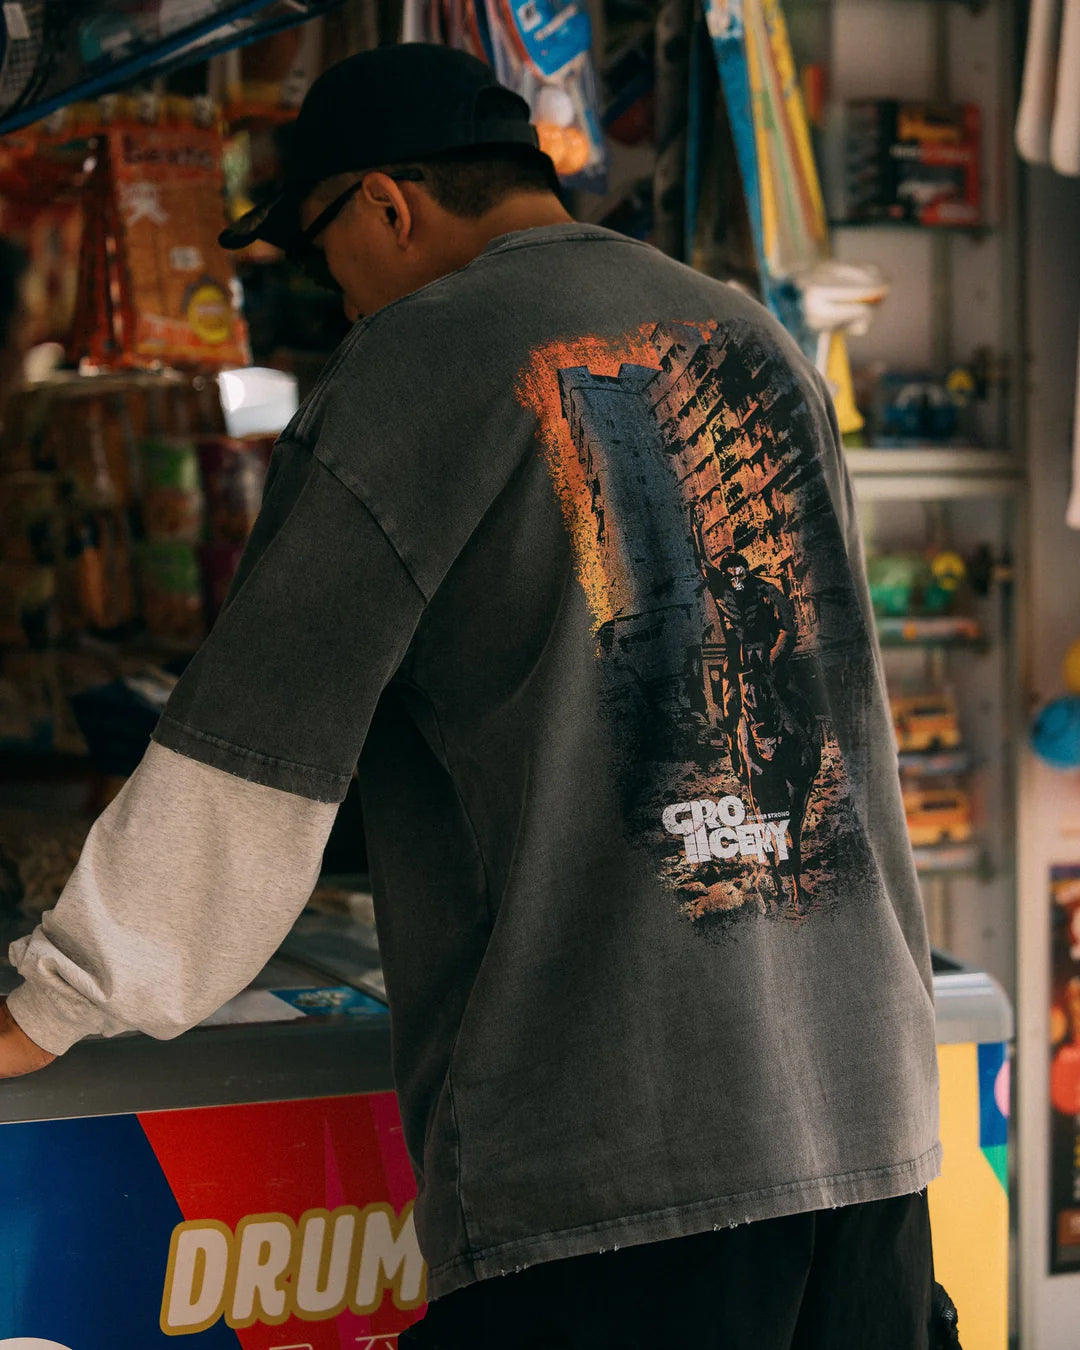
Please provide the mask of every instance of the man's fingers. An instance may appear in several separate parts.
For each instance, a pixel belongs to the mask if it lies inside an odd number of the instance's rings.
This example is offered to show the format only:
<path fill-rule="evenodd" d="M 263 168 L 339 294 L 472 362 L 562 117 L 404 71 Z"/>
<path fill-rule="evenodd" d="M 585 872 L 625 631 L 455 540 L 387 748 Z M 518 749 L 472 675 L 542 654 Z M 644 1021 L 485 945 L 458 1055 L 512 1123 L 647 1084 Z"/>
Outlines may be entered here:
<path fill-rule="evenodd" d="M 20 1076 L 41 1069 L 54 1061 L 56 1056 L 41 1048 L 25 1034 L 8 1012 L 5 1000 L 0 1000 L 0 1079 Z"/>

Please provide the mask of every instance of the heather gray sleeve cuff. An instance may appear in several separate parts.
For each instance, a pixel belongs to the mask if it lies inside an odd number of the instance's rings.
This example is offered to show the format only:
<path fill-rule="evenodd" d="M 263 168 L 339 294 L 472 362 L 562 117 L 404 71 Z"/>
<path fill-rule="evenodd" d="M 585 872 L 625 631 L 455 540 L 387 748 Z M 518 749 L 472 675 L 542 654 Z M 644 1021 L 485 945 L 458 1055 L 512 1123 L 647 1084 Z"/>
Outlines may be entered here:
<path fill-rule="evenodd" d="M 93 1004 L 88 1003 L 74 988 L 64 989 L 62 981 L 50 985 L 40 981 L 20 985 L 6 999 L 7 1008 L 16 1023 L 36 1045 L 54 1055 L 62 1055 L 77 1041 L 87 1035 L 100 1034 L 103 1029 L 103 1021 Z M 11 947 L 11 959 L 16 961 L 16 951 L 24 950 L 30 939 L 24 939 Z"/>
<path fill-rule="evenodd" d="M 11 945 L 10 958 L 25 983 L 10 995 L 9 1010 L 24 1032 L 41 1048 L 59 1055 L 84 1035 L 139 1030 L 161 1039 L 176 1036 L 205 1018 L 252 981 L 278 947 L 313 890 L 338 806 L 248 781 L 153 743 L 135 773 L 92 828 L 75 870 L 57 903 L 31 935 Z"/>

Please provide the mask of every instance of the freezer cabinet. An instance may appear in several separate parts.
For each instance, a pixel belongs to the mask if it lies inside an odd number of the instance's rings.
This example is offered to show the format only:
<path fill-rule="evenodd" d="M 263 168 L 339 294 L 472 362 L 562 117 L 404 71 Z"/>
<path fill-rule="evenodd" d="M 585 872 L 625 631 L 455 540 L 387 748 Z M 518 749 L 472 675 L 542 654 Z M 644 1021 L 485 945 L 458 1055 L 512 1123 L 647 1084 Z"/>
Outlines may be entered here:
<path fill-rule="evenodd" d="M 1014 1034 L 1012 1009 L 1005 994 L 991 976 L 935 951 L 933 957 L 941 1104 L 942 1174 L 928 1188 L 936 1275 L 958 1306 L 960 1340 L 965 1350 L 1007 1350 L 1009 1339 L 1009 1175 L 1008 1124 L 1010 1093 L 1009 1045 Z"/>

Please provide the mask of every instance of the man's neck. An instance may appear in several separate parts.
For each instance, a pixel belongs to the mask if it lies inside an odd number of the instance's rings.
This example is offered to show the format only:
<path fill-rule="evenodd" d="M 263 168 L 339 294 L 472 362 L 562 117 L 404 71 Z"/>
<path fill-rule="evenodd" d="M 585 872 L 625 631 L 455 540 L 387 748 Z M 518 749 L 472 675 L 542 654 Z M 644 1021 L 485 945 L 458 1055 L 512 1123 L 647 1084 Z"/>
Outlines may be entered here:
<path fill-rule="evenodd" d="M 558 224 L 572 223 L 573 218 L 565 209 L 554 194 L 522 193 L 506 199 L 487 213 L 476 222 L 475 237 L 481 251 L 494 239 L 513 232 Z"/>
<path fill-rule="evenodd" d="M 520 193 L 506 199 L 479 218 L 472 220 L 456 219 L 454 235 L 447 260 L 455 269 L 465 265 L 481 254 L 493 240 L 507 234 L 545 226 L 572 223 L 573 218 L 565 209 L 554 194 L 538 193 Z"/>

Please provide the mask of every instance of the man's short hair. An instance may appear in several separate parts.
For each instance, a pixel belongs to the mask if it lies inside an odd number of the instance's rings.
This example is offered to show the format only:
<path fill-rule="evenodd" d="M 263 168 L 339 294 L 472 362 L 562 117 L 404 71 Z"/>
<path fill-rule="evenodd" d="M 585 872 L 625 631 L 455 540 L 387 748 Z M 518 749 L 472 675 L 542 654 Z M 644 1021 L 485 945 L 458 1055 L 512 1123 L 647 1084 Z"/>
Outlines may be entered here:
<path fill-rule="evenodd" d="M 559 193 L 559 183 L 548 157 L 527 146 L 482 146 L 447 152 L 419 165 L 425 173 L 424 184 L 439 205 L 453 214 L 467 218 L 480 217 L 510 196 L 518 192 Z"/>
<path fill-rule="evenodd" d="M 443 209 L 462 218 L 478 219 L 510 196 L 520 192 L 559 193 L 559 181 L 548 157 L 528 146 L 496 145 L 471 147 L 447 152 L 421 161 L 381 166 L 386 172 L 404 168 L 419 168 L 424 174 L 422 186 Z M 345 173 L 321 183 L 316 191 L 319 199 L 328 202 L 358 177 L 359 173 Z"/>

